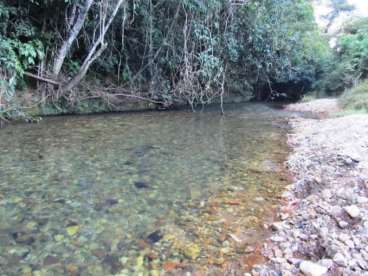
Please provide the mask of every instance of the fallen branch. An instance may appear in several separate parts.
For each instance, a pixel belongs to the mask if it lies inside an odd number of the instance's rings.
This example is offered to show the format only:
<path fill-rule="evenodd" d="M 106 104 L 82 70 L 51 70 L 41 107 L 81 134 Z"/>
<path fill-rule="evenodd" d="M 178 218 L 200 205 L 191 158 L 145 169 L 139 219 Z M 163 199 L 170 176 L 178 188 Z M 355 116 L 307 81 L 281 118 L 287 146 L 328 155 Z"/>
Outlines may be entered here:
<path fill-rule="evenodd" d="M 55 85 L 60 86 L 61 84 L 61 83 L 52 79 L 47 78 L 38 76 L 34 74 L 28 72 L 24 72 L 24 76 L 25 75 L 27 76 L 38 80 L 41 81 Z"/>

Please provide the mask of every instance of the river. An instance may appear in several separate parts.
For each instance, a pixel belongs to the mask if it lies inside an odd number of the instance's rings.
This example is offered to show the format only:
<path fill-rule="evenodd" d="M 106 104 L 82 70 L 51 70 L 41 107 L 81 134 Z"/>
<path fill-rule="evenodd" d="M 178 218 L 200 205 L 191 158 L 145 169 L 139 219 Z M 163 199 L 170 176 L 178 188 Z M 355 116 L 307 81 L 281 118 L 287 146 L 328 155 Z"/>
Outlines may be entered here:
<path fill-rule="evenodd" d="M 0 275 L 160 275 L 166 273 L 176 275 L 187 272 L 210 273 L 224 273 L 231 270 L 247 271 L 257 251 L 257 244 L 267 233 L 263 230 L 263 223 L 272 216 L 282 190 L 289 181 L 283 168 L 288 152 L 286 140 L 287 128 L 286 119 L 293 114 L 261 104 L 225 105 L 225 116 L 221 115 L 217 106 L 194 113 L 188 110 L 84 116 L 66 116 L 45 118 L 38 124 L 14 124 L 0 131 Z"/>

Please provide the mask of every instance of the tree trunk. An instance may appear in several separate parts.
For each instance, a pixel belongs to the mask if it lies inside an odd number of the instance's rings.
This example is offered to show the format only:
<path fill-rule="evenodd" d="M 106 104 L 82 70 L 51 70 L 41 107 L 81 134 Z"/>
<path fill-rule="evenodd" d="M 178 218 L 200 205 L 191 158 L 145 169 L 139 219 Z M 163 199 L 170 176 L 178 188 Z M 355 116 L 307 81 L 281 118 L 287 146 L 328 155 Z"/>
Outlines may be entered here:
<path fill-rule="evenodd" d="M 69 31 L 67 39 L 64 41 L 57 54 L 53 64 L 52 73 L 54 78 L 57 79 L 61 70 L 62 66 L 67 55 L 68 54 L 73 43 L 79 34 L 81 29 L 83 26 L 86 19 L 86 17 L 90 8 L 94 1 L 95 0 L 85 0 L 84 5 L 78 9 L 78 13 L 77 18 L 74 24 Z"/>
<path fill-rule="evenodd" d="M 65 91 L 69 91 L 79 84 L 80 82 L 85 76 L 88 70 L 91 65 L 103 52 L 106 49 L 107 45 L 104 41 L 105 36 L 114 19 L 124 0 L 118 0 L 118 1 L 107 23 L 102 26 L 99 37 L 94 43 L 89 52 L 77 74 L 61 89 Z"/>

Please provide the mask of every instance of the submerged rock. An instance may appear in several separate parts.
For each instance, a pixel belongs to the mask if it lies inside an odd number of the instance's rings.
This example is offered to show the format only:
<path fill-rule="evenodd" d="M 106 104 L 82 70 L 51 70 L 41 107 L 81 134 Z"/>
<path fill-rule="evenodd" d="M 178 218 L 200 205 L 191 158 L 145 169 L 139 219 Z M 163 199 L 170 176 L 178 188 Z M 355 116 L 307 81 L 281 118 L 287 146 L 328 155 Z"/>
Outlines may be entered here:
<path fill-rule="evenodd" d="M 73 264 L 69 264 L 66 266 L 66 270 L 68 274 L 68 275 L 73 276 L 81 275 L 79 273 L 79 267 L 77 265 Z"/>
<path fill-rule="evenodd" d="M 57 264 L 60 262 L 58 258 L 54 256 L 48 255 L 43 261 L 43 265 L 45 266 L 49 266 Z"/>
<path fill-rule="evenodd" d="M 80 226 L 78 225 L 70 225 L 72 226 L 68 226 L 66 229 L 67 232 L 69 236 L 73 236 L 77 234 L 80 230 Z"/>
<path fill-rule="evenodd" d="M 185 246 L 184 247 L 182 250 L 183 253 L 186 257 L 191 259 L 194 260 L 198 258 L 200 254 L 201 250 L 199 245 L 197 244 L 192 243 Z"/>
<path fill-rule="evenodd" d="M 142 157 L 144 156 L 154 149 L 155 149 L 155 146 L 148 144 L 146 145 L 137 146 L 137 147 L 132 150 L 134 151 L 132 151 L 134 155 L 138 157 Z"/>
<path fill-rule="evenodd" d="M 15 241 L 20 244 L 29 245 L 33 244 L 35 242 L 35 238 L 30 234 L 23 232 L 15 232 L 11 234 Z"/>
<path fill-rule="evenodd" d="M 29 253 L 30 251 L 31 250 L 25 247 L 16 247 L 11 249 L 10 248 L 9 253 L 15 256 L 17 256 L 23 258 L 25 258 Z"/>
<path fill-rule="evenodd" d="M 100 248 L 92 250 L 92 254 L 97 257 L 101 259 L 107 256 L 107 254 L 106 250 L 102 249 L 103 248 Z"/>
<path fill-rule="evenodd" d="M 106 267 L 107 266 L 111 273 L 118 273 L 123 267 L 118 257 L 113 255 L 108 255 L 104 258 L 103 263 Z"/>
<path fill-rule="evenodd" d="M 147 183 L 143 181 L 136 181 L 134 184 L 134 186 L 138 189 L 146 189 L 150 188 L 150 185 Z"/>
<path fill-rule="evenodd" d="M 112 206 L 118 204 L 119 202 L 117 199 L 113 198 L 109 198 L 105 200 L 105 204 L 108 206 Z"/>
<path fill-rule="evenodd" d="M 149 243 L 153 244 L 159 241 L 163 238 L 163 235 L 160 230 L 158 230 L 148 235 L 146 239 Z"/>

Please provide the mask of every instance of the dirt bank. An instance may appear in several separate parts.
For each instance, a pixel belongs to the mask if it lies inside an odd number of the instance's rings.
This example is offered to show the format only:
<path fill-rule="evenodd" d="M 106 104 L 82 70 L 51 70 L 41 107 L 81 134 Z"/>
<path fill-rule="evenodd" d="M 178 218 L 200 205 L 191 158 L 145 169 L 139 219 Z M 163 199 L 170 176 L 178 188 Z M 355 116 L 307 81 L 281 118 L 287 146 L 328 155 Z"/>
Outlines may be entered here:
<path fill-rule="evenodd" d="M 293 119 L 290 123 L 293 130 L 289 137 L 289 143 L 293 149 L 293 153 L 289 158 L 287 164 L 296 180 L 283 195 L 285 202 L 278 215 L 279 221 L 270 226 L 275 231 L 263 248 L 263 253 L 268 260 L 266 264 L 253 268 L 252 275 L 368 275 L 368 115 L 353 115 L 342 117 L 335 117 L 338 108 L 335 100 L 320 100 L 288 106 L 288 110 L 317 113 L 319 119 Z"/>

